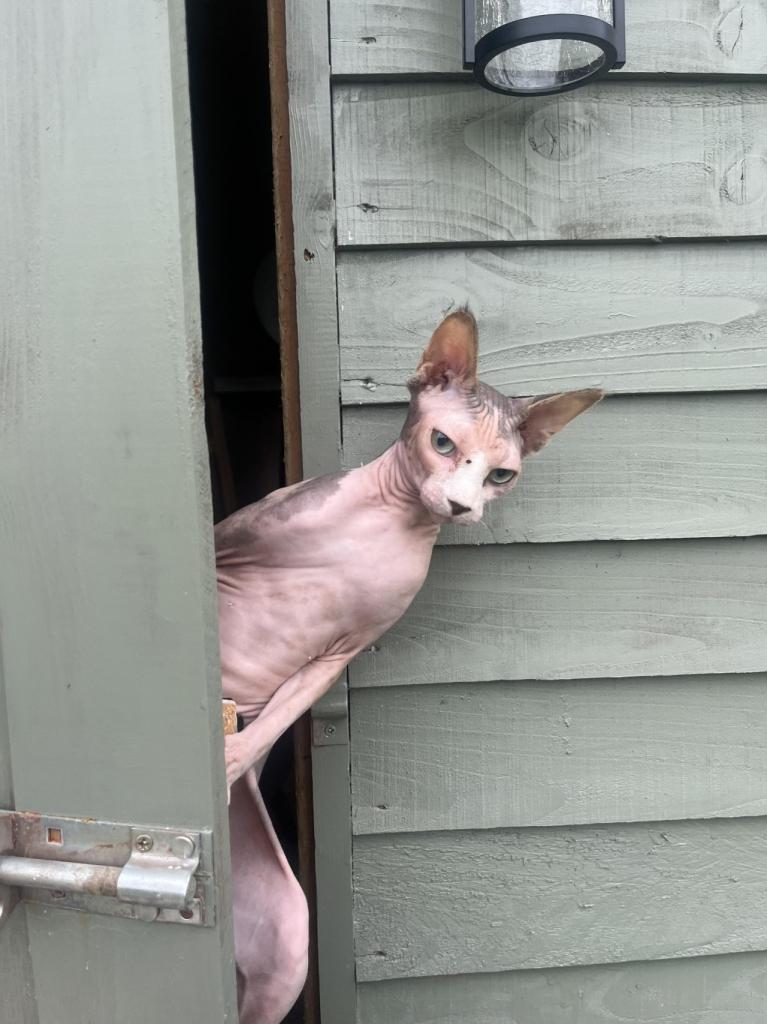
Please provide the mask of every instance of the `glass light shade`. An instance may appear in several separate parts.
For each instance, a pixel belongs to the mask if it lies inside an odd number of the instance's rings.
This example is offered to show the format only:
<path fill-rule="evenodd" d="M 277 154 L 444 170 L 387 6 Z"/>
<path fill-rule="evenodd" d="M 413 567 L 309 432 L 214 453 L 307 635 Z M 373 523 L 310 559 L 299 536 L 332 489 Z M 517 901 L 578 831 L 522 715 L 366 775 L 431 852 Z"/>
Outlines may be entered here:
<path fill-rule="evenodd" d="M 564 91 L 599 77 L 614 66 L 623 66 L 623 0 L 464 0 L 466 7 L 466 62 L 484 86 L 494 91 L 519 94 L 542 94 Z"/>
<path fill-rule="evenodd" d="M 477 0 L 476 11 L 477 37 L 483 36 L 502 25 L 525 18 L 549 15 L 576 14 L 597 18 L 613 25 L 613 11 L 612 0 Z"/>
<path fill-rule="evenodd" d="M 604 51 L 593 44 L 579 40 L 553 39 L 525 43 L 503 52 L 489 62 L 485 69 L 485 78 L 491 83 L 507 91 L 543 92 L 558 91 L 564 86 L 590 78 L 600 70 L 606 59 Z"/>

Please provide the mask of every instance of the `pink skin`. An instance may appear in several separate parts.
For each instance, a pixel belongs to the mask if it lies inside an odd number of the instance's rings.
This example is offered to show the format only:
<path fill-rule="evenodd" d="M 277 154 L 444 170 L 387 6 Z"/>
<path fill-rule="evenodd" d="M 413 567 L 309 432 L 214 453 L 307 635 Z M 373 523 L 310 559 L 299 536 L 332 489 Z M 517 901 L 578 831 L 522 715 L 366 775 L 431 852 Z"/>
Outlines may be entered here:
<path fill-rule="evenodd" d="M 509 400 L 476 380 L 477 341 L 475 320 L 465 311 L 449 315 L 434 334 L 411 385 L 413 397 L 408 419 L 397 442 L 373 463 L 355 470 L 288 487 L 235 514 L 216 528 L 223 690 L 249 722 L 242 732 L 226 738 L 227 781 L 230 791 L 235 930 L 241 1024 L 279 1024 L 297 997 L 306 977 L 307 905 L 278 845 L 258 792 L 257 776 L 269 750 L 280 735 L 332 685 L 349 661 L 399 620 L 424 582 L 441 524 L 478 522 L 485 503 L 514 488 L 525 456 L 539 450 L 565 423 L 603 397 L 600 391 L 583 391 L 540 399 Z M 495 484 L 492 471 L 514 471 L 512 479 Z"/>

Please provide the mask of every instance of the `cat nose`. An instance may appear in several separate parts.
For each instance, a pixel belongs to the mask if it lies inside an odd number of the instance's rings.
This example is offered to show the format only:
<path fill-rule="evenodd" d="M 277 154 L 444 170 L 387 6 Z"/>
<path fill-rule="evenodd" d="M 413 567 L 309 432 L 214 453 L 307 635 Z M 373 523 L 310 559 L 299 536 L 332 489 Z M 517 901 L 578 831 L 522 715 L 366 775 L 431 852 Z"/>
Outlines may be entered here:
<path fill-rule="evenodd" d="M 463 505 L 457 502 L 450 500 L 449 502 L 452 512 L 452 516 L 457 516 L 472 511 L 469 507 Z"/>

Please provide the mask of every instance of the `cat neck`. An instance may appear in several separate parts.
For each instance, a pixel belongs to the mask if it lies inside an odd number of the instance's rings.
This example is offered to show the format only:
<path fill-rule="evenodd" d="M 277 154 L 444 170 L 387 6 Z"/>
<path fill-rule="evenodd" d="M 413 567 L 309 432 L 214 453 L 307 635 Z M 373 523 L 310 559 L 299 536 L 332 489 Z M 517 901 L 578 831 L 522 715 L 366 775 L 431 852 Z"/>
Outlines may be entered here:
<path fill-rule="evenodd" d="M 435 540 L 439 532 L 439 525 L 434 523 L 420 498 L 420 482 L 405 445 L 399 439 L 377 459 L 358 470 L 364 476 L 369 486 L 371 499 L 384 510 L 407 523 L 407 525 L 434 535 Z"/>

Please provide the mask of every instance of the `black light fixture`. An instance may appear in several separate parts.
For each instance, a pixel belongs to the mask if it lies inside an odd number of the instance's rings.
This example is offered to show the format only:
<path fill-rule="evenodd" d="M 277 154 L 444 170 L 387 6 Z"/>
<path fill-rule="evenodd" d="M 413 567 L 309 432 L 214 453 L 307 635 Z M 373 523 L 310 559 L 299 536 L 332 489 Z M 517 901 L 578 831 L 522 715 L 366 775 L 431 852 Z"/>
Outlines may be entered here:
<path fill-rule="evenodd" d="M 625 60 L 624 0 L 464 0 L 464 68 L 474 71 L 474 76 L 484 88 L 504 94 L 533 96 L 564 92 L 592 82 L 613 69 L 623 67 Z"/>

